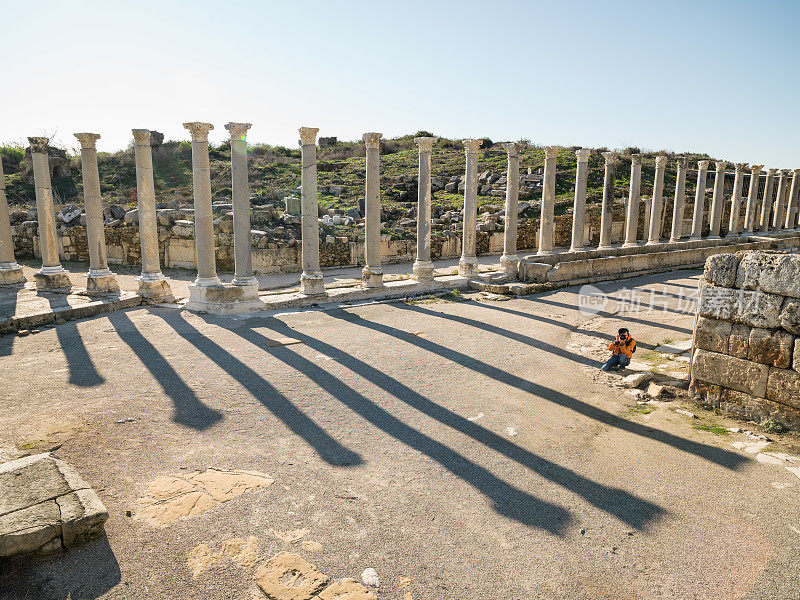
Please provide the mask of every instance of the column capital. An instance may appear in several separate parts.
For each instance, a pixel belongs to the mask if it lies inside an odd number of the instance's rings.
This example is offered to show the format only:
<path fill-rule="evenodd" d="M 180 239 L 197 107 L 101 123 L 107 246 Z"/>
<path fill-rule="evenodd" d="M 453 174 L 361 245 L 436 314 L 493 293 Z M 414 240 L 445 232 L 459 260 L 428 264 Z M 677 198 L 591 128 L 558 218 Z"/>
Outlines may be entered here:
<path fill-rule="evenodd" d="M 716 172 L 724 172 L 727 166 L 727 162 L 720 161 L 716 161 L 715 164 L 715 168 Z"/>
<path fill-rule="evenodd" d="M 686 168 L 688 163 L 688 159 L 684 156 L 677 156 L 676 158 L 675 156 L 676 166 L 682 168 Z"/>
<path fill-rule="evenodd" d="M 588 162 L 589 156 L 592 149 L 586 148 L 581 148 L 575 152 L 576 156 L 578 162 Z"/>
<path fill-rule="evenodd" d="M 764 166 L 765 165 L 751 165 L 750 167 L 751 171 L 753 174 L 757 174 L 761 172 Z"/>
<path fill-rule="evenodd" d="M 617 160 L 617 156 L 615 152 L 603 152 L 602 155 L 604 157 L 606 166 L 607 165 L 613 165 Z"/>
<path fill-rule="evenodd" d="M 224 125 L 225 129 L 229 132 L 231 141 L 244 140 L 246 136 L 247 132 L 252 125 L 251 123 L 244 123 L 230 122 Z"/>
<path fill-rule="evenodd" d="M 319 128 L 305 127 L 300 127 L 299 132 L 302 146 L 312 145 L 316 145 L 316 136 L 319 131 Z"/>
<path fill-rule="evenodd" d="M 465 154 L 470 155 L 477 154 L 481 144 L 481 140 L 477 139 L 463 139 L 462 142 L 464 146 Z"/>
<path fill-rule="evenodd" d="M 149 146 L 151 134 L 149 129 L 133 129 L 132 132 L 136 145 L 143 146 Z"/>
<path fill-rule="evenodd" d="M 668 161 L 668 156 L 664 155 L 659 155 L 655 157 L 655 164 L 656 168 L 665 168 L 666 165 Z"/>
<path fill-rule="evenodd" d="M 800 176 L 800 168 L 796 169 L 792 169 L 792 173 L 796 176 Z"/>
<path fill-rule="evenodd" d="M 775 176 L 773 175 L 779 170 L 775 168 L 771 168 L 767 170 L 767 174 Z"/>
<path fill-rule="evenodd" d="M 379 149 L 380 145 L 380 141 L 382 137 L 383 133 L 373 132 L 363 133 L 362 139 L 367 149 Z"/>
<path fill-rule="evenodd" d="M 46 154 L 49 143 L 49 138 L 43 137 L 28 137 L 32 153 L 41 153 Z"/>
<path fill-rule="evenodd" d="M 558 146 L 544 146 L 545 154 L 545 159 L 556 159 L 559 148 Z"/>
<path fill-rule="evenodd" d="M 418 137 L 413 139 L 418 146 L 420 152 L 427 151 L 431 151 L 434 143 L 436 139 L 435 137 Z"/>
<path fill-rule="evenodd" d="M 782 169 L 781 171 L 782 175 L 787 176 L 793 171 L 790 169 Z"/>
<path fill-rule="evenodd" d="M 707 170 L 710 163 L 710 161 L 708 160 L 698 160 L 697 165 L 699 170 Z"/>
<path fill-rule="evenodd" d="M 96 142 L 101 136 L 100 134 L 92 133 L 74 133 L 73 135 L 80 141 L 82 149 L 96 149 Z"/>
<path fill-rule="evenodd" d="M 508 142 L 503 145 L 509 156 L 518 156 L 521 149 L 522 149 L 523 145 L 519 143 L 515 142 Z"/>
<path fill-rule="evenodd" d="M 209 132 L 215 128 L 211 123 L 197 122 L 189 122 L 187 123 L 183 123 L 184 128 L 190 131 L 192 140 L 194 142 L 207 142 Z"/>
<path fill-rule="evenodd" d="M 631 159 L 632 165 L 641 165 L 642 155 L 640 154 L 631 154 Z"/>
<path fill-rule="evenodd" d="M 748 163 L 736 163 L 735 166 L 735 170 L 738 174 L 742 172 L 748 167 Z"/>

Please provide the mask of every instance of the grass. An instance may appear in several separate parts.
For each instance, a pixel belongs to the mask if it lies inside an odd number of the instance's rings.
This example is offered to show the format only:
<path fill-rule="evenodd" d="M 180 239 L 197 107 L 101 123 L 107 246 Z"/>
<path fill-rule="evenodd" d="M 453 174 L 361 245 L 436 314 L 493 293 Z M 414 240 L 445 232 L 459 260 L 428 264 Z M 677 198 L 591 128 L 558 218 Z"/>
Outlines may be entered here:
<path fill-rule="evenodd" d="M 726 435 L 729 433 L 727 429 L 723 427 L 713 423 L 706 423 L 694 420 L 693 419 L 692 426 L 696 430 L 709 432 L 721 436 Z"/>
<path fill-rule="evenodd" d="M 630 410 L 631 412 L 641 414 L 650 414 L 654 409 L 650 407 L 642 405 L 636 405 L 638 406 L 631 407 Z"/>

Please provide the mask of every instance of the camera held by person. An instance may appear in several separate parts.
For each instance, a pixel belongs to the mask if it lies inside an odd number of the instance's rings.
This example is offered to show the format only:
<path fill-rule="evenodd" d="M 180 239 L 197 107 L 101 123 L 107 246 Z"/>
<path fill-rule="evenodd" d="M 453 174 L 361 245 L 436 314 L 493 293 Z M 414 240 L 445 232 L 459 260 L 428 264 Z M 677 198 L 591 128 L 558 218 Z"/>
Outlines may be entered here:
<path fill-rule="evenodd" d="M 611 358 L 601 366 L 602 371 L 618 370 L 622 370 L 629 365 L 633 354 L 636 349 L 636 342 L 632 337 L 627 328 L 619 328 L 617 337 L 609 344 L 608 349 L 613 352 Z"/>

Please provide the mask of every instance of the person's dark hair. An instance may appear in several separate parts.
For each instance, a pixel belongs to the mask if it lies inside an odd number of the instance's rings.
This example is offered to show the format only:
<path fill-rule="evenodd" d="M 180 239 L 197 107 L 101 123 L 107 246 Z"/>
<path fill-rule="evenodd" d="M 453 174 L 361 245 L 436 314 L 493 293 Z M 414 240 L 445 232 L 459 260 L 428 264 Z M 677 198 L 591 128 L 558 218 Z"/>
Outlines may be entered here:
<path fill-rule="evenodd" d="M 622 334 L 624 333 L 629 334 L 629 330 L 626 328 L 621 328 L 618 330 L 618 334 Z"/>

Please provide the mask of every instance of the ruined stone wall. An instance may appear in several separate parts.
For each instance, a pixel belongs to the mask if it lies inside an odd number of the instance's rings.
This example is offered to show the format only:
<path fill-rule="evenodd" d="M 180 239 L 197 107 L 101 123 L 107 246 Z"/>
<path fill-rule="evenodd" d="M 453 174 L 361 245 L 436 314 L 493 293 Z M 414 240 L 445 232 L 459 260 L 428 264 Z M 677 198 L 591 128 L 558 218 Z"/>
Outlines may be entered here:
<path fill-rule="evenodd" d="M 697 402 L 751 420 L 774 419 L 793 429 L 800 429 L 800 255 L 758 251 L 720 254 L 708 258 L 703 278 L 694 337 L 695 352 L 693 357 L 690 393 Z"/>

